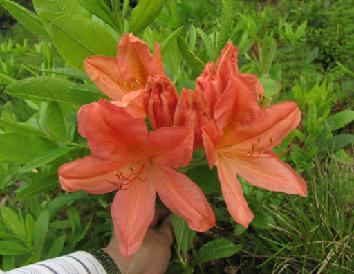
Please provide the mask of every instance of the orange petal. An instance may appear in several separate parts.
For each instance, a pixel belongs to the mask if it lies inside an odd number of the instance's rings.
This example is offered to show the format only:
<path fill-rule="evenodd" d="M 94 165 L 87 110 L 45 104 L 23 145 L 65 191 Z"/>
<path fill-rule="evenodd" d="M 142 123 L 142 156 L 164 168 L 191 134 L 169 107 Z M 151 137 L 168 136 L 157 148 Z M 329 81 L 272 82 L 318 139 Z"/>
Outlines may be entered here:
<path fill-rule="evenodd" d="M 249 125 L 240 126 L 235 128 L 234 136 L 237 140 L 236 143 L 235 150 L 239 149 L 247 151 L 252 151 L 252 146 L 261 151 L 268 151 L 275 146 L 279 145 L 282 141 L 291 131 L 297 127 L 301 119 L 301 113 L 295 102 L 282 102 L 284 103 L 277 104 L 267 109 L 263 110 L 259 118 Z"/>
<path fill-rule="evenodd" d="M 202 127 L 202 132 L 203 142 L 205 150 L 205 154 L 206 154 L 210 169 L 212 167 L 213 167 L 216 162 L 218 158 L 216 150 L 216 146 L 220 139 L 222 134 L 217 128 L 213 120 L 206 125 Z"/>
<path fill-rule="evenodd" d="M 121 72 L 124 79 L 129 82 L 136 83 L 140 88 L 144 88 L 147 79 L 149 75 L 164 74 L 159 47 L 156 47 L 155 57 L 150 52 L 149 46 L 144 42 L 130 33 L 122 36 L 122 37 L 118 46 L 118 50 L 117 61 Z"/>
<path fill-rule="evenodd" d="M 123 163 L 115 162 L 103 160 L 92 156 L 87 156 L 85 157 L 63 165 L 59 169 L 59 180 L 62 188 L 67 191 L 72 192 L 82 190 L 95 194 L 101 194 L 113 191 L 118 188 L 112 182 L 116 181 L 115 171 L 120 168 L 125 164 Z"/>
<path fill-rule="evenodd" d="M 194 130 L 194 149 L 202 148 L 203 143 L 202 138 L 202 134 L 201 130 L 202 126 L 206 124 L 210 118 L 210 114 L 208 105 L 205 94 L 200 90 L 194 92 L 189 89 L 183 89 L 178 101 L 174 118 L 174 125 L 186 127 L 190 128 Z"/>
<path fill-rule="evenodd" d="M 144 89 L 140 89 L 136 91 L 131 91 L 125 95 L 124 95 L 120 101 L 113 101 L 112 103 L 118 106 L 123 107 L 124 107 L 127 112 L 135 118 L 144 118 L 146 117 L 146 113 L 143 104 L 143 98 L 145 91 Z"/>
<path fill-rule="evenodd" d="M 172 126 L 177 103 L 178 99 L 178 94 L 176 89 L 172 82 L 164 75 L 159 75 L 155 76 L 152 76 L 148 78 L 145 90 L 144 97 L 143 101 L 145 110 L 151 122 L 152 127 L 155 129 L 162 127 Z"/>
<path fill-rule="evenodd" d="M 136 252 L 141 245 L 145 236 L 147 230 L 152 221 L 154 216 L 156 193 L 151 184 L 146 181 L 134 183 L 131 188 L 117 192 L 112 204 L 111 211 L 115 232 L 117 238 L 119 243 L 119 247 L 120 251 L 123 256 L 129 256 Z"/>
<path fill-rule="evenodd" d="M 122 84 L 123 81 L 116 59 L 112 57 L 97 56 L 93 56 L 86 59 L 84 63 L 84 67 L 86 72 L 90 78 L 96 85 L 99 89 L 109 97 L 114 100 L 120 100 L 125 93 L 125 88 Z"/>
<path fill-rule="evenodd" d="M 193 132 L 191 129 L 183 127 L 163 127 L 158 129 L 151 132 L 148 137 L 148 145 L 150 152 L 151 157 L 153 157 L 154 164 L 172 167 L 176 168 L 188 165 L 192 157 L 193 147 Z"/>
<path fill-rule="evenodd" d="M 297 194 L 303 196 L 307 196 L 307 186 L 305 181 L 288 165 L 280 160 L 273 154 L 269 154 L 264 153 L 258 156 L 260 157 L 238 158 L 233 159 L 236 172 L 252 184 L 272 191 L 288 193 L 289 194 Z"/>
<path fill-rule="evenodd" d="M 201 232 L 205 231 L 215 225 L 215 217 L 213 211 L 209 205 L 207 200 L 199 187 L 187 177 L 183 174 L 176 171 L 170 168 L 164 167 L 159 167 L 155 166 L 152 169 L 149 177 L 160 197 L 163 203 L 172 211 L 186 220 L 191 229 Z"/>
<path fill-rule="evenodd" d="M 111 160 L 125 160 L 134 159 L 143 153 L 143 150 L 146 145 L 147 137 L 147 129 L 144 119 L 134 118 L 122 108 L 101 99 L 98 103 L 92 103 L 81 107 L 78 116 L 78 131 L 83 137 L 87 138 L 89 147 L 93 155 L 103 158 L 108 158 Z"/>
<path fill-rule="evenodd" d="M 264 92 L 263 87 L 259 80 L 257 76 L 253 74 L 244 73 L 240 73 L 237 77 L 241 79 L 249 88 L 252 91 L 256 94 L 258 99 L 260 98 L 260 97 L 263 93 Z"/>
<path fill-rule="evenodd" d="M 223 196 L 229 212 L 236 222 L 247 228 L 249 224 L 252 220 L 254 215 L 253 214 L 248 206 L 247 201 L 245 200 L 241 186 L 239 182 L 236 178 L 236 171 L 234 166 L 232 162 L 227 158 L 223 157 L 217 163 L 219 180 L 221 184 L 221 188 Z"/>
<path fill-rule="evenodd" d="M 228 42 L 222 50 L 221 54 L 216 64 L 217 70 L 216 72 L 218 76 L 221 90 L 225 89 L 231 76 L 235 76 L 239 72 L 237 63 L 238 59 L 238 49 L 230 42 Z"/>

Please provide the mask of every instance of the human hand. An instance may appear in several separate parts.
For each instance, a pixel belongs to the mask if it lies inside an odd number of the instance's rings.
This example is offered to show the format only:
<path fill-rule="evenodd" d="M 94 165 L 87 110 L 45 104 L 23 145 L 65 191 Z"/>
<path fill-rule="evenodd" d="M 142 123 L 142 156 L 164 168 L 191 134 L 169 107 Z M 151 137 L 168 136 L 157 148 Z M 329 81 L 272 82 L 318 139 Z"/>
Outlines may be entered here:
<path fill-rule="evenodd" d="M 144 241 L 138 251 L 130 257 L 123 257 L 119 251 L 119 244 L 114 235 L 109 245 L 104 250 L 114 260 L 122 274 L 161 274 L 165 272 L 168 266 L 171 254 L 171 246 L 173 242 L 173 235 L 171 225 L 169 220 L 166 216 L 166 211 L 160 210 L 156 210 L 154 219 L 146 234 Z M 164 218 L 164 220 L 160 226 L 159 225 Z"/>

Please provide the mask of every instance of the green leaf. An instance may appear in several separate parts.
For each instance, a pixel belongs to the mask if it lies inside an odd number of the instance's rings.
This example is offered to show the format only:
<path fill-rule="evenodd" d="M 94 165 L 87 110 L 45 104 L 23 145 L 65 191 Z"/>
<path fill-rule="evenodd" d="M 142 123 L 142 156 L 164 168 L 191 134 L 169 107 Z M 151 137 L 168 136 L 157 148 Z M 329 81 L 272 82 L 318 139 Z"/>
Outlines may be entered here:
<path fill-rule="evenodd" d="M 50 258 L 59 257 L 57 256 L 61 255 L 66 239 L 66 237 L 67 236 L 63 235 L 59 237 L 54 241 L 47 254 L 47 258 L 49 259 Z"/>
<path fill-rule="evenodd" d="M 260 81 L 264 89 L 265 94 L 268 99 L 278 94 L 280 90 L 280 88 L 278 85 L 277 81 L 274 80 L 267 76 L 262 76 L 260 79 Z"/>
<path fill-rule="evenodd" d="M 79 3 L 88 10 L 104 21 L 109 24 L 113 27 L 114 26 L 114 22 L 111 16 L 111 12 L 109 8 L 104 0 L 79 0 Z"/>
<path fill-rule="evenodd" d="M 59 140 L 66 140 L 67 138 L 67 134 L 64 116 L 63 112 L 61 108 L 57 102 L 50 102 L 48 106 L 46 112 L 46 123 L 47 131 L 49 135 L 54 137 Z"/>
<path fill-rule="evenodd" d="M 72 150 L 74 148 L 70 147 L 61 147 L 63 148 L 58 148 L 51 150 L 48 151 L 42 154 L 36 158 L 19 168 L 19 172 L 29 172 L 38 167 L 44 166 L 45 165 L 66 154 Z"/>
<path fill-rule="evenodd" d="M 49 223 L 49 214 L 47 210 L 44 210 L 39 216 L 35 224 L 35 229 L 33 233 L 33 240 L 34 248 L 39 256 L 42 252 L 45 242 L 46 237 L 47 235 Z"/>
<path fill-rule="evenodd" d="M 2 267 L 4 271 L 10 271 L 10 270 L 15 268 L 15 257 L 10 255 L 6 256 L 3 256 L 2 261 Z"/>
<path fill-rule="evenodd" d="M 352 110 L 345 110 L 338 112 L 333 115 L 330 116 L 326 121 L 332 131 L 340 129 L 344 127 L 350 123 L 354 120 L 354 111 Z"/>
<path fill-rule="evenodd" d="M 98 100 L 100 96 L 95 93 L 76 89 L 76 84 L 70 81 L 64 79 L 51 77 L 36 77 L 34 78 L 29 78 L 15 82 L 11 84 L 6 88 L 5 92 L 13 96 L 23 98 L 23 99 L 45 101 L 49 102 L 54 101 L 62 103 L 68 103 L 76 105 L 81 105 L 89 103 Z"/>
<path fill-rule="evenodd" d="M 241 245 L 235 244 L 231 241 L 227 239 L 223 238 L 219 239 L 216 239 L 209 242 L 203 245 L 198 251 L 193 261 L 194 264 L 199 264 L 218 259 L 232 256 L 241 250 Z"/>
<path fill-rule="evenodd" d="M 49 38 L 47 33 L 41 22 L 39 21 L 38 17 L 34 13 L 13 1 L 7 0 L 0 0 L 0 5 L 4 8 L 21 24 L 29 31 L 34 34 L 42 38 L 48 39 Z"/>
<path fill-rule="evenodd" d="M 1 215 L 2 219 L 2 222 L 9 231 L 10 231 L 20 239 L 26 239 L 26 233 L 25 228 L 20 216 L 12 209 L 7 207 L 1 207 L 0 210 Z M 10 255 L 12 254 L 7 254 Z"/>
<path fill-rule="evenodd" d="M 205 45 L 209 60 L 214 60 L 216 51 L 213 43 L 207 35 L 201 28 L 197 28 L 196 30 L 199 35 L 203 41 L 204 45 Z"/>
<path fill-rule="evenodd" d="M 48 137 L 40 130 L 27 123 L 21 123 L 12 121 L 8 121 L 0 118 L 0 128 L 1 128 L 5 130 L 13 131 L 26 134 L 35 135 L 44 137 Z"/>
<path fill-rule="evenodd" d="M 255 229 L 268 229 L 270 225 L 274 224 L 275 222 L 274 218 L 273 217 L 270 213 L 261 211 L 257 211 L 256 213 L 255 211 L 255 216 L 251 224 Z"/>
<path fill-rule="evenodd" d="M 190 180 L 192 180 L 197 183 L 200 188 L 202 189 L 205 194 L 216 193 L 220 193 L 220 184 L 219 182 L 216 168 L 210 170 L 209 166 L 205 165 L 203 165 L 191 169 L 186 172 L 186 175 L 192 179 Z"/>
<path fill-rule="evenodd" d="M 29 253 L 29 250 L 25 247 L 22 245 L 12 241 L 0 241 L 0 255 L 20 255 Z"/>
<path fill-rule="evenodd" d="M 354 143 L 354 134 L 338 134 L 331 138 L 322 142 L 321 141 L 320 147 L 321 151 L 329 151 L 334 152 L 345 147 L 349 145 L 353 145 Z"/>
<path fill-rule="evenodd" d="M 177 248 L 177 252 L 185 257 L 186 257 L 188 249 L 192 246 L 192 242 L 194 239 L 196 235 L 195 231 L 193 231 L 189 229 L 187 224 L 183 219 L 178 216 L 174 214 L 170 217 L 170 218 L 173 228 L 176 240 Z"/>
<path fill-rule="evenodd" d="M 181 26 L 172 33 L 167 37 L 160 43 L 161 47 L 161 52 L 164 53 L 169 47 L 172 42 L 176 40 L 183 28 L 183 26 Z"/>
<path fill-rule="evenodd" d="M 97 21 L 91 19 L 88 12 L 75 1 L 61 0 L 48 1 L 34 0 L 33 4 L 40 18 L 44 24 L 54 44 L 58 51 L 68 63 L 70 65 L 76 67 L 82 66 L 85 58 L 92 55 L 115 55 L 116 50 L 117 36 L 113 29 L 104 23 Z"/>
<path fill-rule="evenodd" d="M 158 16 L 162 9 L 165 2 L 165 0 L 139 0 L 138 4 L 134 9 L 132 12 L 130 20 L 130 28 L 131 32 L 136 33 L 138 33 L 142 31 L 153 22 L 156 17 Z"/>
<path fill-rule="evenodd" d="M 56 174 L 49 175 L 42 178 L 38 178 L 34 177 L 32 181 L 26 184 L 21 188 L 17 191 L 16 199 L 20 200 L 24 200 L 32 197 L 38 194 L 49 190 L 55 187 L 58 187 L 58 178 L 57 174 Z"/>
<path fill-rule="evenodd" d="M 70 77 L 81 80 L 89 80 L 89 77 L 81 70 L 77 68 L 52 68 L 48 69 L 44 69 L 41 71 L 46 72 L 48 72 L 53 73 L 58 75 L 62 75 Z"/>
<path fill-rule="evenodd" d="M 194 74 L 192 75 L 197 75 L 201 73 L 203 69 L 204 65 L 203 61 L 192 51 L 187 43 L 184 39 L 179 36 L 177 39 L 178 43 L 178 46 L 181 53 L 187 63 L 187 65 L 191 68 Z"/>
<path fill-rule="evenodd" d="M 15 79 L 3 73 L 0 73 L 0 84 L 3 85 L 7 85 L 17 80 L 15 80 Z"/>
<path fill-rule="evenodd" d="M 38 136 L 32 135 L 26 135 L 18 133 L 5 133 L 0 135 L 0 157 L 7 161 L 14 162 L 19 164 L 28 162 L 36 158 L 50 150 L 56 148 L 56 145 L 48 140 Z"/>

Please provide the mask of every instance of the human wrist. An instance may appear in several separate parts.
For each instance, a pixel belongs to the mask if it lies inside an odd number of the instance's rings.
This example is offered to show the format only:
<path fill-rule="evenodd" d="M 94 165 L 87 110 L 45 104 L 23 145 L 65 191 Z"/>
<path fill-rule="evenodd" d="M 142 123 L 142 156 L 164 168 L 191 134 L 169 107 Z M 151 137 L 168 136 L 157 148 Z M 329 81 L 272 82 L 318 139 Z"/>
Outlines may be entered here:
<path fill-rule="evenodd" d="M 115 258 L 114 254 L 111 249 L 107 248 L 102 248 L 104 249 L 99 249 L 91 250 L 89 253 L 95 257 L 105 269 L 107 274 L 122 274 L 122 273 L 119 267 L 119 263 Z"/>

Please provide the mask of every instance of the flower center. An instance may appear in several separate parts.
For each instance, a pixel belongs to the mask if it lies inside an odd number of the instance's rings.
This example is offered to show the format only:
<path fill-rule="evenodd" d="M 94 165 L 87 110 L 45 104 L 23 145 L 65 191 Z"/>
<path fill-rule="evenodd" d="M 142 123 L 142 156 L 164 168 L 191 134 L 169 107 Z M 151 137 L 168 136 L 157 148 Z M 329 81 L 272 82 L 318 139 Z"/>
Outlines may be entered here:
<path fill-rule="evenodd" d="M 132 185 L 136 182 L 142 182 L 146 181 L 147 173 L 146 175 L 147 164 L 144 162 L 139 162 L 122 168 L 115 171 L 114 175 L 115 179 L 111 181 L 107 180 L 108 183 L 114 185 L 117 189 L 118 190 L 127 190 L 132 187 Z"/>

